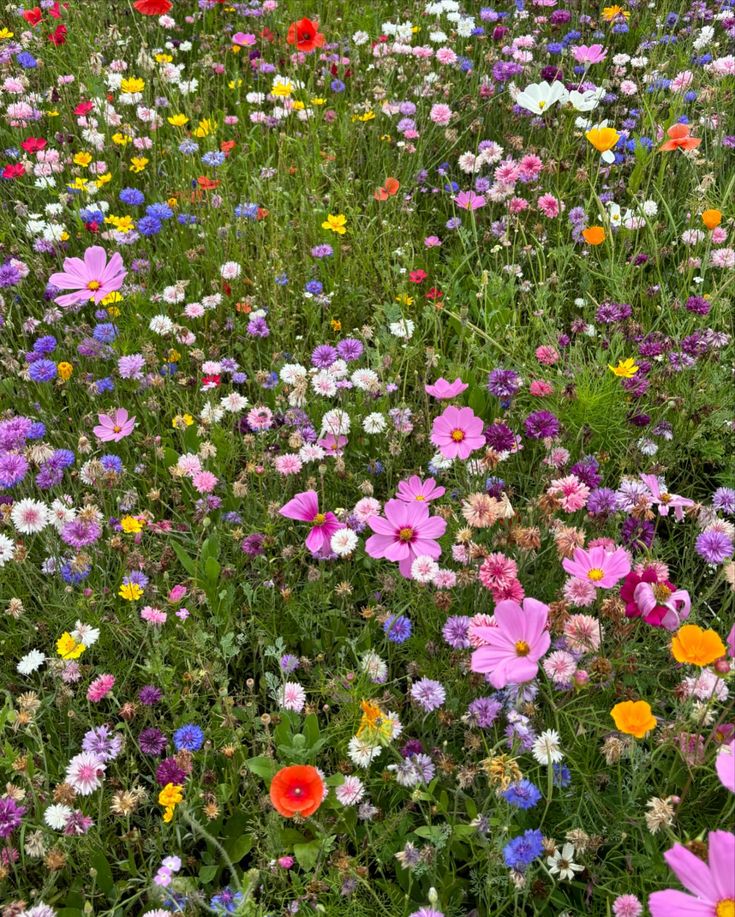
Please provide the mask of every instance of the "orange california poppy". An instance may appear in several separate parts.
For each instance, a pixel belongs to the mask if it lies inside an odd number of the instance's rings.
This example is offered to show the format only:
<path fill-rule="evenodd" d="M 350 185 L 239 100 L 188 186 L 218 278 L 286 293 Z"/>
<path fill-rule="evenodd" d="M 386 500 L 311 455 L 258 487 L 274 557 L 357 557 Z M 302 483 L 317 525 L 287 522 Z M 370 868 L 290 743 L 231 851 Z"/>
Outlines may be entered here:
<path fill-rule="evenodd" d="M 383 187 L 376 189 L 373 196 L 374 196 L 375 200 L 384 201 L 397 193 L 400 187 L 400 184 L 398 180 L 392 177 L 388 177 L 385 181 Z"/>
<path fill-rule="evenodd" d="M 655 729 L 657 722 L 656 718 L 652 715 L 651 707 L 646 701 L 627 701 L 616 704 L 612 709 L 610 714 L 614 721 L 616 726 L 619 731 L 637 738 L 643 738 L 650 730 Z"/>
<path fill-rule="evenodd" d="M 318 31 L 318 23 L 307 18 L 303 18 L 297 22 L 292 23 L 289 27 L 287 35 L 287 43 L 295 45 L 298 51 L 311 52 L 323 46 L 325 42 L 325 36 Z"/>
<path fill-rule="evenodd" d="M 720 636 L 712 629 L 705 630 L 697 625 L 688 624 L 681 627 L 672 639 L 671 648 L 674 658 L 679 662 L 702 666 L 706 666 L 725 656 L 726 648 Z"/>
<path fill-rule="evenodd" d="M 659 147 L 659 151 L 671 151 L 676 149 L 680 149 L 686 151 L 696 149 L 702 142 L 701 138 L 690 137 L 690 126 L 680 123 L 676 123 L 667 130 L 668 139 Z"/>
<path fill-rule="evenodd" d="M 701 216 L 703 223 L 708 230 L 712 230 L 716 228 L 720 225 L 722 218 L 722 213 L 717 209 L 705 209 Z"/>
<path fill-rule="evenodd" d="M 283 816 L 289 818 L 299 815 L 303 817 L 308 817 L 315 813 L 322 803 L 325 789 L 323 781 L 316 768 L 306 765 L 293 765 L 281 769 L 274 775 L 270 788 L 270 799 L 275 809 Z"/>
<path fill-rule="evenodd" d="M 236 141 L 232 140 L 229 140 L 220 142 L 220 150 L 226 154 L 228 154 L 234 149 L 236 145 Z"/>
<path fill-rule="evenodd" d="M 582 236 L 587 243 L 594 246 L 599 245 L 604 242 L 606 235 L 605 229 L 601 226 L 592 226 L 585 228 L 582 232 Z"/>

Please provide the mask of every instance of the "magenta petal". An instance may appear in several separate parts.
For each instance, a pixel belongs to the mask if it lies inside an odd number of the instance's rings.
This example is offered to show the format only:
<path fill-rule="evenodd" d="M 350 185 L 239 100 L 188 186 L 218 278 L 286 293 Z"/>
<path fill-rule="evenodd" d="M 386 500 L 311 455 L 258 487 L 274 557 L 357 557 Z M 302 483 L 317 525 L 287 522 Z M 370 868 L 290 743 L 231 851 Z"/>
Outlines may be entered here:
<path fill-rule="evenodd" d="M 715 762 L 716 770 L 719 779 L 725 788 L 735 794 L 735 740 L 732 740 L 729 744 L 722 747 L 717 754 Z"/>
<path fill-rule="evenodd" d="M 648 905 L 652 917 L 713 917 L 714 909 L 712 905 L 708 904 L 677 890 L 670 889 L 664 891 L 656 892 L 650 895 Z"/>
<path fill-rule="evenodd" d="M 735 834 L 725 831 L 719 830 L 710 832 L 708 836 L 708 859 L 716 900 L 735 898 Z"/>
<path fill-rule="evenodd" d="M 666 862 L 687 890 L 705 900 L 710 900 L 714 891 L 711 872 L 707 865 L 700 859 L 680 844 L 676 844 L 664 854 Z"/>
<path fill-rule="evenodd" d="M 306 538 L 305 543 L 306 547 L 313 553 L 316 553 L 324 547 L 325 537 L 322 528 L 314 526 L 310 531 Z"/>
<path fill-rule="evenodd" d="M 289 518 L 301 521 L 312 521 L 318 513 L 318 496 L 315 491 L 310 490 L 297 495 L 289 501 L 279 510 L 279 514 Z"/>

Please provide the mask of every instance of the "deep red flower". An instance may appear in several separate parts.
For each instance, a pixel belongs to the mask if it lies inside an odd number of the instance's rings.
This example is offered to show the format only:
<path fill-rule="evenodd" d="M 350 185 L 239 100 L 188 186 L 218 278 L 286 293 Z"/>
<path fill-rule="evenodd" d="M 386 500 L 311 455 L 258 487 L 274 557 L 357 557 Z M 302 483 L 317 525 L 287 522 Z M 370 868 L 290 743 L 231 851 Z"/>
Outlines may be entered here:
<path fill-rule="evenodd" d="M 57 19 L 61 18 L 60 4 L 57 0 L 53 4 L 48 10 L 49 15 L 53 18 Z"/>
<path fill-rule="evenodd" d="M 23 18 L 32 26 L 36 26 L 42 19 L 42 10 L 37 6 L 29 10 L 24 10 L 22 14 Z"/>
<path fill-rule="evenodd" d="M 221 380 L 221 376 L 217 374 L 212 375 L 206 375 L 202 377 L 202 385 L 210 385 L 219 386 Z"/>
<path fill-rule="evenodd" d="M 46 148 L 48 142 L 43 138 L 29 137 L 22 141 L 21 145 L 22 149 L 29 153 L 36 153 Z"/>
<path fill-rule="evenodd" d="M 65 25 L 61 24 L 48 36 L 49 41 L 53 44 L 57 46 L 63 45 L 66 41 L 67 29 Z"/>
<path fill-rule="evenodd" d="M 428 290 L 426 294 L 426 298 L 430 300 L 440 300 L 444 295 L 442 291 L 434 287 L 433 287 Z"/>
<path fill-rule="evenodd" d="M 168 0 L 136 0 L 133 4 L 136 11 L 144 15 L 153 16 L 165 15 L 171 9 L 173 4 Z"/>
<path fill-rule="evenodd" d="M 21 177 L 25 174 L 25 166 L 21 163 L 15 163 L 11 164 L 7 164 L 3 169 L 2 174 L 2 179 L 13 179 Z"/>
<path fill-rule="evenodd" d="M 292 23 L 288 29 L 287 40 L 288 43 L 296 46 L 297 50 L 307 52 L 311 52 L 318 48 L 323 46 L 325 42 L 325 36 L 318 31 L 318 23 L 307 18 L 303 18 L 297 22 Z"/>
<path fill-rule="evenodd" d="M 84 116 L 93 110 L 94 104 L 90 101 L 82 101 L 74 109 L 73 113 L 78 116 Z"/>
<path fill-rule="evenodd" d="M 307 817 L 315 813 L 322 803 L 324 792 L 324 784 L 316 768 L 306 765 L 295 765 L 283 768 L 274 775 L 270 788 L 270 799 L 275 808 L 282 816 L 290 818 L 296 815 Z"/>

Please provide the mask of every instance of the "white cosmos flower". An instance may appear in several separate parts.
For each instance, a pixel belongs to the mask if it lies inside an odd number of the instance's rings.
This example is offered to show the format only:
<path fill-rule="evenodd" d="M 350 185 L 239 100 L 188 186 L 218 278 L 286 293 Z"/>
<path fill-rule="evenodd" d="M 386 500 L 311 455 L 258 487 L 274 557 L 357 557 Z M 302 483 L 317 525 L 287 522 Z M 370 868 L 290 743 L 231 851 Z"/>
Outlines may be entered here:
<path fill-rule="evenodd" d="M 543 114 L 557 103 L 567 101 L 569 93 L 561 82 L 555 80 L 551 85 L 546 81 L 529 85 L 526 89 L 519 93 L 515 100 L 517 105 L 537 115 Z"/>
<path fill-rule="evenodd" d="M 605 93 L 603 86 L 596 89 L 586 91 L 581 93 L 575 89 L 569 93 L 568 100 L 575 110 L 581 112 L 587 112 L 595 110 L 599 105 Z"/>

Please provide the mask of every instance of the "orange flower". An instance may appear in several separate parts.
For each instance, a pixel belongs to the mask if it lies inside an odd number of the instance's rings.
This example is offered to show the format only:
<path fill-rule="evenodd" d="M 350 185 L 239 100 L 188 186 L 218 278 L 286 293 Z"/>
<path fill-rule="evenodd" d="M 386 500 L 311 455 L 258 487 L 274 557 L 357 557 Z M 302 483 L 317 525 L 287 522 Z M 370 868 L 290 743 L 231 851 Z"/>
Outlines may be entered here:
<path fill-rule="evenodd" d="M 376 189 L 373 196 L 378 201 L 384 201 L 397 193 L 400 187 L 400 184 L 398 180 L 392 177 L 388 177 L 385 181 L 383 187 Z"/>
<path fill-rule="evenodd" d="M 197 182 L 200 188 L 204 190 L 212 190 L 218 187 L 220 183 L 220 180 L 211 179 L 205 176 L 200 176 L 197 178 Z"/>
<path fill-rule="evenodd" d="M 270 799 L 275 809 L 283 816 L 289 818 L 297 815 L 307 817 L 315 813 L 322 803 L 324 792 L 324 784 L 316 768 L 306 765 L 295 765 L 283 768 L 274 775 L 270 788 Z"/>
<path fill-rule="evenodd" d="M 311 52 L 323 46 L 325 42 L 325 36 L 318 31 L 318 23 L 307 18 L 303 18 L 297 22 L 292 23 L 289 27 L 287 35 L 287 40 L 288 44 L 295 45 L 299 51 L 307 52 Z"/>
<path fill-rule="evenodd" d="M 690 137 L 690 126 L 680 123 L 676 123 L 667 130 L 667 134 L 670 139 L 666 141 L 659 147 L 659 151 L 671 151 L 677 149 L 681 149 L 685 151 L 696 149 L 702 142 L 701 138 Z"/>
<path fill-rule="evenodd" d="M 725 656 L 726 650 L 725 646 L 719 635 L 712 629 L 705 630 L 697 625 L 688 624 L 681 627 L 672 639 L 671 646 L 672 654 L 678 662 L 691 664 L 703 667 Z"/>
<path fill-rule="evenodd" d="M 602 244 L 606 237 L 605 229 L 601 226 L 590 226 L 582 231 L 582 236 L 588 244 L 594 246 Z"/>
<path fill-rule="evenodd" d="M 702 214 L 702 222 L 708 230 L 712 230 L 719 226 L 722 219 L 722 213 L 717 209 L 706 209 Z"/>
<path fill-rule="evenodd" d="M 637 738 L 643 738 L 650 730 L 655 729 L 657 722 L 656 718 L 652 715 L 651 707 L 646 701 L 627 701 L 616 704 L 612 709 L 610 714 L 613 719 L 618 730 L 626 734 L 632 735 Z"/>

